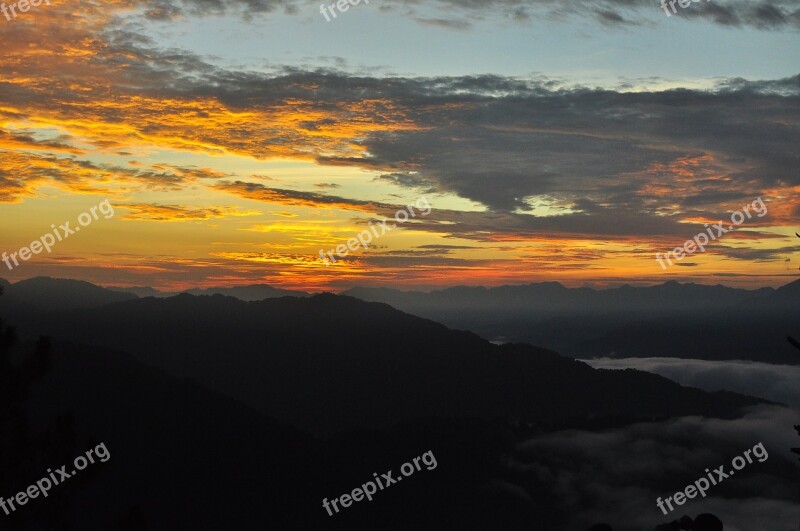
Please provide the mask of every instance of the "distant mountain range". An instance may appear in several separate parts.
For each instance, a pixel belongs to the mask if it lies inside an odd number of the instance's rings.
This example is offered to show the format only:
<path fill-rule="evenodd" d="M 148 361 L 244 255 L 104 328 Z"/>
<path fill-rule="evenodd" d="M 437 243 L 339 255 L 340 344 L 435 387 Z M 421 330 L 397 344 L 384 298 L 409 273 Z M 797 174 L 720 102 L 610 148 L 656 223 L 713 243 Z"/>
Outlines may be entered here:
<path fill-rule="evenodd" d="M 800 283 L 800 279 L 777 289 L 765 288 L 750 290 L 672 282 L 650 287 L 624 286 L 612 289 L 568 288 L 553 282 L 492 288 L 474 287 L 456 287 L 433 292 L 403 291 L 384 288 L 353 288 L 341 294 L 370 302 L 382 302 L 405 312 L 442 323 L 452 328 L 471 331 L 495 343 L 521 342 L 553 349 L 563 355 L 578 358 L 676 357 L 715 360 L 749 360 L 771 363 L 800 364 L 800 356 L 785 339 L 787 335 L 800 336 Z M 24 315 L 27 308 L 34 313 L 46 310 L 86 309 L 140 297 L 169 298 L 180 293 L 160 292 L 151 288 L 103 288 L 84 282 L 39 277 L 6 286 L 7 300 L 0 299 L 0 309 L 9 304 Z M 265 285 L 250 285 L 227 288 L 194 289 L 183 292 L 194 295 L 225 295 L 248 301 L 285 297 L 311 297 L 308 292 L 284 290 Z"/>
<path fill-rule="evenodd" d="M 287 297 L 246 303 L 233 297 L 180 295 L 166 299 L 146 298 L 116 302 L 99 307 L 16 314 L 24 334 L 41 334 L 127 352 L 180 378 L 192 378 L 218 392 L 234 397 L 268 416 L 325 437 L 355 428 L 384 428 L 403 421 L 426 416 L 494 418 L 502 417 L 522 422 L 559 422 L 565 419 L 638 419 L 691 414 L 726 415 L 753 400 L 725 393 L 712 395 L 679 386 L 659 376 L 635 371 L 600 371 L 552 352 L 522 344 L 496 346 L 471 333 L 450 330 L 442 325 L 400 312 L 387 305 L 327 294 L 304 298 Z"/>
<path fill-rule="evenodd" d="M 162 292 L 153 288 L 147 287 L 132 287 L 128 288 L 112 287 L 107 287 L 106 289 L 113 291 L 133 294 L 141 298 L 150 296 L 154 297 L 163 298 L 171 297 L 182 293 L 186 293 L 194 295 L 212 295 L 217 294 L 235 297 L 245 301 L 253 301 L 287 296 L 302 297 L 309 297 L 309 293 L 301 291 L 284 290 L 263 284 L 256 284 L 254 285 L 249 285 L 230 287 L 216 287 L 201 289 L 192 289 L 179 292 Z"/>
<path fill-rule="evenodd" d="M 485 338 L 499 342 L 524 342 L 558 350 L 562 354 L 575 357 L 674 357 L 716 360 L 736 359 L 793 364 L 800 363 L 800 357 L 786 340 L 787 333 L 800 335 L 800 279 L 778 289 L 767 288 L 748 290 L 672 282 L 650 287 L 623 286 L 615 289 L 567 288 L 555 282 L 492 288 L 457 287 L 428 293 L 400 291 L 382 288 L 354 288 L 343 293 L 366 301 L 383 302 L 401 310 L 442 323 L 454 328 L 473 331 Z"/>
<path fill-rule="evenodd" d="M 195 295 L 212 295 L 217 294 L 235 297 L 245 301 L 252 301 L 290 296 L 295 297 L 310 297 L 308 292 L 285 290 L 261 284 L 241 286 L 198 289 L 192 289 L 181 292 L 162 292 L 153 288 L 145 287 L 120 288 L 116 287 L 102 287 L 83 281 L 68 279 L 57 279 L 46 277 L 35 277 L 12 284 L 0 278 L 0 287 L 4 287 L 5 297 L 0 298 L 0 309 L 13 307 L 18 313 L 93 308 L 116 302 L 148 297 L 165 298 L 172 297 L 184 293 Z"/>

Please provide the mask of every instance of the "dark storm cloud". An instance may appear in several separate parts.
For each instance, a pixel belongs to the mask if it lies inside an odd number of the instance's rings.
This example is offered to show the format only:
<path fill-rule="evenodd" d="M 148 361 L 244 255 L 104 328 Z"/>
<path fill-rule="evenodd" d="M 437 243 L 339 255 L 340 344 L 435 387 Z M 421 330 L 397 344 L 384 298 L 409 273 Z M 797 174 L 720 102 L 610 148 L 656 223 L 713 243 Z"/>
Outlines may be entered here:
<path fill-rule="evenodd" d="M 499 13 L 520 22 L 528 23 L 532 20 L 544 20 L 550 22 L 568 19 L 594 18 L 604 25 L 648 24 L 645 17 L 654 15 L 666 18 L 658 2 L 650 0 L 490 0 L 483 2 L 466 2 L 459 0 L 437 0 L 427 5 L 450 10 L 452 17 L 463 17 L 466 21 L 471 16 Z M 749 26 L 764 30 L 799 27 L 800 22 L 798 12 L 800 5 L 796 0 L 786 0 L 774 2 L 754 2 L 739 0 L 724 3 L 712 2 L 692 3 L 689 8 L 679 9 L 675 16 L 701 20 L 720 25 L 738 27 Z M 403 4 L 410 6 L 412 15 L 419 4 L 413 0 L 406 0 Z"/>
<path fill-rule="evenodd" d="M 472 25 L 468 21 L 462 20 L 457 20 L 438 18 L 415 17 L 414 20 L 421 24 L 425 25 L 442 27 L 457 30 L 466 30 L 471 29 Z"/>
<path fill-rule="evenodd" d="M 16 202 L 26 196 L 35 196 L 37 187 L 47 181 L 85 193 L 111 192 L 110 183 L 130 183 L 147 190 L 177 190 L 203 179 L 216 180 L 225 175 L 212 170 L 166 165 L 157 165 L 141 169 L 122 168 L 108 164 L 97 164 L 93 162 L 76 158 L 19 151 L 5 151 L 0 148 L 0 160 L 4 167 L 0 172 L 0 202 Z M 39 147 L 47 144 L 32 144 Z"/>
<path fill-rule="evenodd" d="M 446 5 L 452 9 L 470 12 L 493 11 L 501 11 L 514 18 L 523 8 L 525 14 L 535 13 L 532 18 L 546 17 L 550 20 L 596 16 L 602 24 L 621 25 L 632 23 L 645 25 L 644 16 L 653 13 L 661 17 L 667 17 L 656 0 L 490 0 L 483 2 L 464 2 L 460 0 L 438 0 L 438 4 Z M 678 10 L 677 16 L 698 19 L 721 25 L 738 27 L 749 26 L 761 29 L 794 28 L 800 27 L 800 3 L 796 0 L 787 0 L 768 2 L 740 0 L 724 2 L 694 2 L 690 7 Z M 415 3 L 409 0 L 409 4 Z"/>
<path fill-rule="evenodd" d="M 240 14 L 246 18 L 250 18 L 254 15 L 281 12 L 289 14 L 298 14 L 300 2 L 293 0 L 176 0 L 172 1 L 162 0 L 146 0 L 136 3 L 146 6 L 145 14 L 148 19 L 158 21 L 170 21 L 185 15 L 196 16 L 221 15 L 228 13 Z"/>
<path fill-rule="evenodd" d="M 387 98 L 387 109 L 419 126 L 410 130 L 371 133 L 359 142 L 367 149 L 368 157 L 317 156 L 321 164 L 348 165 L 377 170 L 390 170 L 380 178 L 403 187 L 449 192 L 485 205 L 489 211 L 509 215 L 530 210 L 529 196 L 550 196 L 576 213 L 537 220 L 525 215 L 523 228 L 621 234 L 630 231 L 653 234 L 679 233 L 669 217 L 677 208 L 700 213 L 712 208 L 719 213 L 719 203 L 747 203 L 770 187 L 800 183 L 800 157 L 794 148 L 800 140 L 800 84 L 797 78 L 763 82 L 734 80 L 715 91 L 677 90 L 649 93 L 627 93 L 585 88 L 558 91 L 548 83 L 491 76 L 471 76 L 456 78 L 395 78 L 388 80 L 348 76 L 330 71 L 304 72 L 292 71 L 270 79 L 253 75 L 215 76 L 213 93 L 224 101 L 255 107 L 275 105 L 279 98 L 310 98 L 316 110 L 333 111 L 342 101 L 355 103 L 364 98 Z M 656 218 L 645 211 L 667 214 Z"/>
<path fill-rule="evenodd" d="M 293 206 L 334 206 L 345 209 L 372 212 L 378 209 L 389 211 L 392 207 L 366 201 L 355 200 L 313 192 L 290 190 L 268 187 L 261 184 L 238 181 L 231 182 L 223 181 L 214 186 L 215 189 L 226 192 L 246 198 L 269 203 Z"/>
<path fill-rule="evenodd" d="M 380 175 L 376 180 L 386 182 L 408 188 L 415 188 L 426 189 L 432 192 L 436 190 L 432 186 L 432 182 L 428 181 L 413 173 L 394 172 L 394 173 Z"/>
<path fill-rule="evenodd" d="M 475 17 L 485 17 L 496 14 L 527 24 L 577 19 L 589 19 L 606 26 L 641 25 L 652 24 L 652 17 L 667 18 L 656 0 L 497 0 L 475 1 L 451 0 L 431 0 L 424 3 L 424 10 L 418 0 L 402 0 L 380 7 L 385 11 L 394 11 L 405 15 L 422 24 L 458 30 L 469 30 Z M 770 2 L 741 0 L 723 2 L 695 2 L 688 8 L 679 9 L 672 17 L 682 17 L 730 27 L 751 27 L 763 30 L 795 29 L 800 27 L 800 0 L 777 0 Z M 169 21 L 184 15 L 209 16 L 230 13 L 238 14 L 246 18 L 279 12 L 297 14 L 307 10 L 307 4 L 297 0 L 147 0 L 135 3 L 145 6 L 146 17 L 155 21 Z M 448 15 L 439 17 L 429 16 L 431 11 Z"/>
<path fill-rule="evenodd" d="M 370 157 L 317 156 L 320 163 L 394 170 L 382 177 L 404 186 L 421 186 L 435 181 L 440 188 L 484 204 L 496 211 L 526 210 L 525 196 L 553 193 L 589 197 L 613 207 L 641 208 L 651 178 L 673 181 L 669 164 L 685 159 L 698 161 L 691 174 L 694 188 L 680 200 L 687 206 L 750 199 L 760 193 L 760 187 L 797 183 L 799 158 L 793 147 L 800 138 L 800 106 L 798 102 L 798 78 L 764 82 L 730 81 L 717 92 L 681 90 L 633 94 L 591 89 L 553 90 L 545 84 L 491 76 L 452 78 L 375 79 L 350 77 L 336 72 L 289 72 L 275 77 L 217 72 L 211 78 L 214 88 L 198 86 L 192 89 L 239 107 L 276 105 L 286 97 L 312 97 L 316 110 L 333 110 L 343 101 L 356 103 L 363 98 L 389 98 L 398 114 L 411 119 L 426 130 L 373 133 L 362 141 Z M 720 186 L 720 179 L 732 180 L 731 186 Z M 418 168 L 415 174 L 408 173 L 408 168 Z M 684 184 L 672 182 L 676 190 Z"/>
<path fill-rule="evenodd" d="M 488 267 L 492 264 L 497 265 L 497 261 L 488 261 L 460 259 L 443 257 L 438 253 L 429 253 L 409 251 L 393 251 L 379 254 L 365 253 L 353 259 L 365 264 L 383 268 L 409 268 L 432 267 L 454 267 L 473 268 Z"/>
<path fill-rule="evenodd" d="M 714 246 L 713 248 L 716 253 L 732 259 L 765 262 L 784 261 L 786 257 L 799 250 L 800 246 L 789 246 L 778 248 L 764 249 L 738 248 L 723 246 Z"/>
<path fill-rule="evenodd" d="M 83 154 L 84 150 L 74 147 L 69 143 L 73 140 L 68 136 L 63 135 L 50 140 L 41 140 L 26 132 L 11 132 L 0 128 L 0 145 L 4 148 L 14 147 L 17 148 L 67 152 L 74 154 Z"/>
<path fill-rule="evenodd" d="M 685 9 L 679 14 L 691 19 L 695 18 L 707 20 L 721 25 L 738 27 L 749 26 L 764 30 L 787 28 L 800 28 L 800 4 L 795 1 L 772 2 L 744 1 L 723 3 L 716 2 L 702 2 L 700 9 L 695 10 Z"/>
<path fill-rule="evenodd" d="M 438 250 L 442 252 L 448 252 L 453 250 L 474 249 L 479 249 L 479 247 L 472 246 L 456 245 L 448 245 L 430 244 L 428 245 L 424 245 L 417 247 L 420 249 L 427 249 Z"/>
<path fill-rule="evenodd" d="M 602 24 L 609 25 L 622 25 L 628 23 L 619 13 L 613 11 L 605 10 L 597 10 L 596 13 L 597 18 Z"/>

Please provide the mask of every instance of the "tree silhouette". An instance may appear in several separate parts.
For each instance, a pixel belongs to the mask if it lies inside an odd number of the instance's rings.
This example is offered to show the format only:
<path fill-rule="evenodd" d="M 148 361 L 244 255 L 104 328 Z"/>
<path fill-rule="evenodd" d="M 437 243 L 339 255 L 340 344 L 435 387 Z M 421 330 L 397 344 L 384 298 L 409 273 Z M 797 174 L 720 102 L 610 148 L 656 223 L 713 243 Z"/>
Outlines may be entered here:
<path fill-rule="evenodd" d="M 30 353 L 15 352 L 17 337 L 15 328 L 8 326 L 0 317 L 0 495 L 8 499 L 47 475 L 46 470 L 71 461 L 78 452 L 76 441 L 74 414 L 69 411 L 59 413 L 43 431 L 33 432 L 28 416 L 27 407 L 33 385 L 50 371 L 53 356 L 51 339 L 41 336 Z M 0 519 L 3 531 L 35 531 L 42 530 L 65 531 L 77 528 L 70 522 L 72 495 L 79 486 L 93 481 L 98 469 L 90 468 L 70 482 L 70 488 L 54 492 L 35 507 L 19 507 L 8 516 L 0 508 Z M 122 531 L 141 531 L 147 528 L 144 511 L 135 503 L 107 529 Z M 4 291 L 0 285 L 0 297 Z"/>
<path fill-rule="evenodd" d="M 791 337 L 792 336 L 787 336 L 787 339 L 789 343 L 793 346 L 798 349 L 800 349 L 800 342 L 799 342 Z M 796 233 L 796 234 L 800 239 L 800 234 Z"/>
<path fill-rule="evenodd" d="M 12 356 L 17 340 L 16 330 L 0 319 L 0 430 L 0 496 L 11 496 L 22 491 L 46 474 L 45 470 L 57 463 L 65 462 L 74 451 L 75 443 L 72 415 L 68 412 L 58 415 L 53 424 L 41 432 L 33 432 L 28 418 L 27 407 L 32 385 L 50 370 L 52 355 L 51 341 L 45 337 L 39 338 L 33 351 L 21 357 L 21 361 L 14 363 Z M 4 528 L 13 531 L 26 531 L 36 529 L 66 529 L 64 522 L 69 493 L 50 498 L 34 510 L 22 507 L 8 515 L 0 514 L 5 523 Z M 4 292 L 0 286 L 0 296 Z"/>

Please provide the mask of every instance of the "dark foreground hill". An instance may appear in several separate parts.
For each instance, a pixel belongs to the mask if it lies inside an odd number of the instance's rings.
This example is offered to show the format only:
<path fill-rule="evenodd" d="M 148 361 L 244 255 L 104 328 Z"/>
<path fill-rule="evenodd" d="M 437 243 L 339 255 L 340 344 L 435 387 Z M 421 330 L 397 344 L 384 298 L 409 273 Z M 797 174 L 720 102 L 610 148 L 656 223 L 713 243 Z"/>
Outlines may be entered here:
<path fill-rule="evenodd" d="M 248 303 L 230 297 L 182 295 L 167 299 L 146 298 L 108 305 L 101 308 L 52 313 L 27 323 L 23 329 L 83 343 L 123 350 L 178 377 L 190 377 L 216 391 L 238 399 L 266 415 L 325 437 L 350 429 L 384 428 L 405 420 L 429 416 L 456 418 L 508 419 L 528 423 L 579 423 L 591 418 L 598 424 L 686 415 L 730 416 L 757 400 L 727 393 L 711 394 L 680 386 L 659 376 L 635 371 L 601 371 L 543 349 L 522 345 L 496 346 L 471 333 L 450 330 L 439 324 L 400 312 L 386 305 L 326 294 L 307 299 L 283 298 Z"/>
<path fill-rule="evenodd" d="M 24 398 L 27 428 L 4 433 L 0 446 L 0 494 L 7 499 L 63 466 L 74 476 L 53 487 L 47 498 L 32 499 L 8 516 L 0 512 L 1 529 L 12 531 L 142 531 L 290 530 L 447 529 L 482 530 L 506 521 L 506 529 L 524 529 L 532 520 L 557 526 L 567 516 L 558 508 L 531 509 L 514 503 L 513 498 L 498 492 L 487 497 L 483 485 L 491 478 L 503 474 L 500 455 L 513 450 L 513 436 L 504 425 L 473 420 L 432 419 L 407 423 L 384 431 L 359 431 L 324 443 L 283 424 L 266 418 L 241 403 L 208 390 L 192 381 L 174 378 L 118 352 L 55 341 L 44 374 Z M 366 504 L 332 517 L 322 508 L 322 499 L 337 497 L 372 479 L 374 472 L 393 470 L 396 477 L 401 464 L 431 450 L 438 461 L 434 470 L 422 469 L 417 477 Z M 103 443 L 111 457 L 75 473 L 74 458 Z M 32 356 L 32 344 L 13 349 L 17 365 Z M 510 503 L 509 509 L 499 518 L 493 503 Z"/>
<path fill-rule="evenodd" d="M 10 518 L 12 522 L 31 520 L 41 525 L 40 515 L 63 510 L 62 520 L 78 524 L 67 528 L 83 530 L 125 528 L 125 521 L 135 529 L 258 529 L 255 509 L 268 500 L 273 510 L 268 521 L 288 529 L 313 528 L 303 493 L 309 492 L 308 477 L 320 481 L 329 475 L 320 443 L 290 427 L 264 418 L 249 407 L 186 380 L 176 379 L 117 352 L 55 342 L 51 369 L 34 387 L 28 403 L 34 433 L 49 428 L 51 438 L 57 426 L 71 434 L 67 444 L 60 444 L 54 457 L 27 465 L 28 474 L 1 477 L 2 494 L 8 497 L 47 476 L 46 470 L 67 464 L 67 472 L 76 470 L 71 460 L 102 441 L 112 457 L 105 463 L 97 462 L 55 488 L 47 499 L 33 500 Z M 303 459 L 286 460 L 290 453 Z M 55 530 L 58 526 L 33 528 Z"/>

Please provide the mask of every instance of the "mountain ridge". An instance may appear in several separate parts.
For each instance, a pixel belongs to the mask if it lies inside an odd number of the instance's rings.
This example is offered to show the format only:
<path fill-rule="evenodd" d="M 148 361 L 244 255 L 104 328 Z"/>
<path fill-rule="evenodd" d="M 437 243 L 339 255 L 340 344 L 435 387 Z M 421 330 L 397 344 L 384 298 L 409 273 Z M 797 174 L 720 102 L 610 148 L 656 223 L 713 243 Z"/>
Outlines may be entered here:
<path fill-rule="evenodd" d="M 684 388 L 657 375 L 629 371 L 599 371 L 549 350 L 522 344 L 495 346 L 471 332 L 447 329 L 444 325 L 402 312 L 382 303 L 369 303 L 350 297 L 322 293 L 308 298 L 284 297 L 247 302 L 221 295 L 199 296 L 184 294 L 168 299 L 147 298 L 122 301 L 91 309 L 52 312 L 26 323 L 25 328 L 31 332 L 128 352 L 142 361 L 182 378 L 192 378 L 216 391 L 246 403 L 263 414 L 319 436 L 328 436 L 357 427 L 380 429 L 420 416 L 493 418 L 502 417 L 533 421 L 554 422 L 561 418 L 615 417 L 643 418 L 691 414 L 729 415 L 740 406 L 752 405 L 761 401 L 732 395 L 711 395 L 695 389 Z M 640 397 L 633 404 L 628 396 Z"/>

